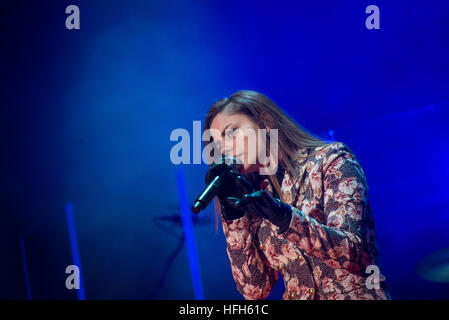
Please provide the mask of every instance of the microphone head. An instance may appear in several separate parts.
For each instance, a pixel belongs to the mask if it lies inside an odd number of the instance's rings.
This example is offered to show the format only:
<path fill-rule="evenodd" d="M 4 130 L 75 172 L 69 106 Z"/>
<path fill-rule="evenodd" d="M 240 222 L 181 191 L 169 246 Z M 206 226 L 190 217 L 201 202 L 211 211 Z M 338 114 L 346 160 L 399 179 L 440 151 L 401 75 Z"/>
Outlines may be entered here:
<path fill-rule="evenodd" d="M 243 164 L 242 164 L 240 160 L 234 157 L 226 156 L 227 155 L 223 155 L 220 157 L 215 159 L 218 160 L 213 162 L 206 175 L 206 184 L 209 184 L 216 176 L 220 175 L 223 171 L 227 170 L 231 170 L 237 172 L 239 172 Z"/>
<path fill-rule="evenodd" d="M 221 157 L 221 163 L 224 163 L 230 166 L 236 171 L 240 171 L 241 168 L 243 164 L 242 163 L 238 158 L 229 156 L 223 154 Z"/>

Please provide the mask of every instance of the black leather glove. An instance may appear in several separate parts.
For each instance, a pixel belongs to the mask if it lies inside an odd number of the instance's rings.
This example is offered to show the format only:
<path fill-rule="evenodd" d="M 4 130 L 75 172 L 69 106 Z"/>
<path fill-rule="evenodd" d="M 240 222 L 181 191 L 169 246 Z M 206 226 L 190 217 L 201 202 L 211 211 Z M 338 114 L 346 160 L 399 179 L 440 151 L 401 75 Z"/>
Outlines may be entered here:
<path fill-rule="evenodd" d="M 249 194 L 245 194 L 242 198 L 234 202 L 233 206 L 237 209 L 244 209 L 244 211 L 251 210 L 255 212 L 260 216 L 270 221 L 275 225 L 279 227 L 278 234 L 282 234 L 289 228 L 292 217 L 292 208 L 287 204 L 280 201 L 279 199 L 271 197 L 265 190 L 260 190 Z"/>
<path fill-rule="evenodd" d="M 236 168 L 230 165 L 222 163 L 217 164 L 213 164 L 209 169 L 206 175 L 206 182 L 207 186 L 218 174 L 216 173 L 223 174 L 224 181 L 222 186 L 217 193 L 217 197 L 219 198 L 221 206 L 221 212 L 224 219 L 228 221 L 238 219 L 244 216 L 246 211 L 244 208 L 237 208 L 233 206 L 234 202 L 241 198 L 246 194 L 254 192 L 255 190 L 244 174 L 240 173 Z"/>

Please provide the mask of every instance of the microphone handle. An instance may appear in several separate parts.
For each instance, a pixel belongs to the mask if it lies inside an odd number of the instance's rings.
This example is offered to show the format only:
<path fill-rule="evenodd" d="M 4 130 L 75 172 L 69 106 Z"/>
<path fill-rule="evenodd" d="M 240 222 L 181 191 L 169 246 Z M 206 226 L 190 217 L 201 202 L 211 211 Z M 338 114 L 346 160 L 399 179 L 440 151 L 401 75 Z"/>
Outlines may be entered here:
<path fill-rule="evenodd" d="M 207 185 L 200 195 L 195 200 L 191 210 L 192 210 L 192 212 L 197 214 L 206 207 L 209 203 L 215 196 L 217 194 L 218 190 L 223 184 L 224 176 L 224 172 L 221 174 L 216 176 L 209 185 Z"/>

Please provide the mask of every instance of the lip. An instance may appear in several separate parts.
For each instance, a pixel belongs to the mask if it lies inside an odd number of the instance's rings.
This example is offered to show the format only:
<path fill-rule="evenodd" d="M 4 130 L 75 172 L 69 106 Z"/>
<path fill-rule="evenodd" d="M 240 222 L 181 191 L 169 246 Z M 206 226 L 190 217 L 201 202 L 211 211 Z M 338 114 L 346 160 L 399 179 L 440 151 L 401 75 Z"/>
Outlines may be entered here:
<path fill-rule="evenodd" d="M 243 160 L 239 157 L 242 155 L 243 155 L 243 153 L 235 156 L 231 155 L 225 155 L 226 159 L 227 158 L 235 159 L 236 163 L 241 164 L 243 164 Z"/>

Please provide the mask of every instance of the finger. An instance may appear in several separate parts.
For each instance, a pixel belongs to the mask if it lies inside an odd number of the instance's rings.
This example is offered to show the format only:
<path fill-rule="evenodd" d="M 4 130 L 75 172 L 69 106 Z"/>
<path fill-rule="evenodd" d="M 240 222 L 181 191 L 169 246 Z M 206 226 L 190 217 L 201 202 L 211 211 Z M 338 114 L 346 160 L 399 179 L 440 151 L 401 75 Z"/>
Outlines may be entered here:
<path fill-rule="evenodd" d="M 248 193 L 252 193 L 254 190 L 254 189 L 252 185 L 246 178 L 241 175 L 238 175 L 237 178 L 237 182 L 240 187 L 243 188 L 244 192 L 250 194 Z"/>
<path fill-rule="evenodd" d="M 243 206 L 244 206 L 250 203 L 257 201 L 260 196 L 259 192 L 258 191 L 250 194 L 246 194 L 239 200 L 234 204 L 238 207 Z"/>
<path fill-rule="evenodd" d="M 264 190 L 262 190 L 260 195 L 260 199 L 267 205 L 268 205 L 273 202 L 274 199 Z"/>
<path fill-rule="evenodd" d="M 240 199 L 233 197 L 228 197 L 227 196 L 226 201 L 229 206 L 236 208 L 234 207 L 238 207 L 236 205 L 236 202 Z"/>

